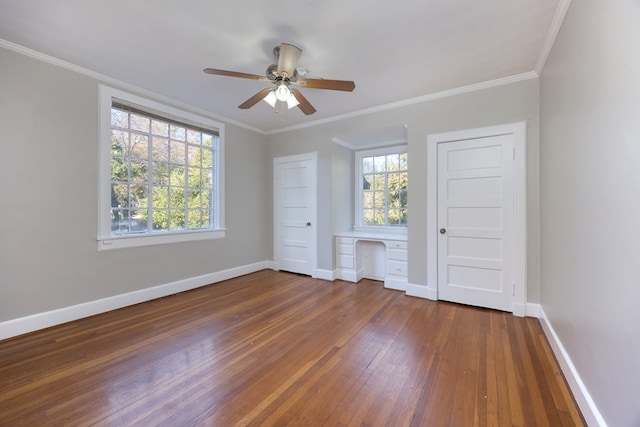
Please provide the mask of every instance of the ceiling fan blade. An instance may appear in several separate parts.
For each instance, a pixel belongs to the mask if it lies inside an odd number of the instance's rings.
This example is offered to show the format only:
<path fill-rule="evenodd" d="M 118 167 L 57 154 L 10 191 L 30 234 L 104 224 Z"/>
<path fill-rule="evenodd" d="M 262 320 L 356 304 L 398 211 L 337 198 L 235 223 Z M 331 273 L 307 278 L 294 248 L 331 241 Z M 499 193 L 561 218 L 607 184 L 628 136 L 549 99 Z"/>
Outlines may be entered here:
<path fill-rule="evenodd" d="M 272 81 L 265 76 L 262 76 L 253 74 L 231 71 L 223 70 L 210 68 L 206 68 L 202 71 L 207 74 L 226 76 L 235 77 L 265 81 Z"/>
<path fill-rule="evenodd" d="M 249 109 L 263 99 L 269 92 L 273 90 L 272 88 L 265 88 L 239 106 L 240 109 Z"/>
<path fill-rule="evenodd" d="M 299 77 L 295 83 L 302 87 L 306 88 L 319 89 L 325 89 L 343 91 L 347 91 L 352 92 L 355 88 L 355 83 L 352 81 L 335 80 L 321 79 L 311 79 Z"/>
<path fill-rule="evenodd" d="M 303 112 L 306 115 L 310 115 L 316 112 L 316 110 L 302 94 L 296 89 L 291 89 L 291 91 L 299 103 L 298 106 Z"/>
<path fill-rule="evenodd" d="M 296 68 L 297 62 L 301 54 L 302 50 L 295 46 L 287 43 L 281 43 L 279 50 L 279 55 L 277 72 L 281 77 L 285 72 L 288 77 L 293 77 Z"/>

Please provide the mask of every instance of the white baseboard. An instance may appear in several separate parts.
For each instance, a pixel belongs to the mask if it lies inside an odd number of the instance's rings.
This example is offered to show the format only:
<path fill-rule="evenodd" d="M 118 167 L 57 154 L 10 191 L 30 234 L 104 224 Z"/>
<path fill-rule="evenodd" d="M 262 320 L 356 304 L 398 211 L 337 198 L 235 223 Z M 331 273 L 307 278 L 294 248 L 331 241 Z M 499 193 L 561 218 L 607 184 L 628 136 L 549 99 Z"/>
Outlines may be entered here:
<path fill-rule="evenodd" d="M 334 281 L 336 278 L 336 272 L 333 270 L 329 270 L 317 269 L 316 272 L 316 278 L 329 281 Z"/>
<path fill-rule="evenodd" d="M 554 354 L 558 362 L 577 403 L 588 426 L 593 427 L 597 426 L 602 427 L 608 427 L 596 406 L 587 389 L 580 377 L 571 359 L 548 319 L 542 307 L 540 305 L 538 311 L 541 325 Z"/>
<path fill-rule="evenodd" d="M 384 281 L 384 287 L 390 289 L 402 291 L 406 292 L 407 286 L 407 282 L 406 278 L 399 278 L 387 277 L 383 279 Z"/>
<path fill-rule="evenodd" d="M 541 317 L 540 313 L 541 309 L 540 304 L 531 303 L 527 303 L 525 307 L 525 316 L 528 317 L 540 318 Z"/>
<path fill-rule="evenodd" d="M 118 295 L 71 306 L 1 322 L 0 323 L 0 340 L 9 338 L 75 320 L 147 301 L 200 287 L 265 269 L 270 267 L 268 260 L 257 263 L 234 268 L 194 277 Z"/>
<path fill-rule="evenodd" d="M 429 297 L 429 288 L 425 285 L 420 285 L 416 284 L 408 283 L 406 287 L 406 295 L 416 297 L 427 299 L 433 299 Z"/>

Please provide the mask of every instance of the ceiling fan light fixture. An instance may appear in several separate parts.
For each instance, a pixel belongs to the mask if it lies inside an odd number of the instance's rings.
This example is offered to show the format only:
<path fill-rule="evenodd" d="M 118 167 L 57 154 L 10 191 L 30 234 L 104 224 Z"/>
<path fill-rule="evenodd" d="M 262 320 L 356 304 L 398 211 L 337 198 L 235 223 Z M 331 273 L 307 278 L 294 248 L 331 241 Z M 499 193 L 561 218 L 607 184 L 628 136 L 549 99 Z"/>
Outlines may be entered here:
<path fill-rule="evenodd" d="M 288 100 L 291 95 L 291 93 L 286 83 L 284 82 L 280 82 L 276 88 L 275 90 L 275 94 L 276 98 L 280 101 L 285 102 Z"/>
<path fill-rule="evenodd" d="M 286 102 L 287 102 L 288 109 L 294 108 L 295 107 L 300 104 L 300 103 L 294 95 L 293 93 L 290 93 L 290 95 Z"/>
<path fill-rule="evenodd" d="M 275 108 L 277 100 L 278 100 L 274 91 L 272 90 L 262 99 L 266 102 L 272 107 Z"/>

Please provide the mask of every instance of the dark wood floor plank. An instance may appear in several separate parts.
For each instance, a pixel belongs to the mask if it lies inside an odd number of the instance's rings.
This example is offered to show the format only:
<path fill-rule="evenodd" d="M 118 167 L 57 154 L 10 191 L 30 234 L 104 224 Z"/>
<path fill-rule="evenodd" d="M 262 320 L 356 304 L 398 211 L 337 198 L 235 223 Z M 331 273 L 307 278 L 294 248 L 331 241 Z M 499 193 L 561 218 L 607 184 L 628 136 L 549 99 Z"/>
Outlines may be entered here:
<path fill-rule="evenodd" d="M 383 288 L 379 281 L 364 280 L 356 284 L 339 281 L 329 282 L 288 273 L 265 270 L 228 281 L 106 313 L 0 342 L 0 426 L 42 425 L 59 426 L 236 426 L 505 426 L 580 426 L 585 425 L 537 320 L 517 318 L 507 313 L 415 298 Z"/>

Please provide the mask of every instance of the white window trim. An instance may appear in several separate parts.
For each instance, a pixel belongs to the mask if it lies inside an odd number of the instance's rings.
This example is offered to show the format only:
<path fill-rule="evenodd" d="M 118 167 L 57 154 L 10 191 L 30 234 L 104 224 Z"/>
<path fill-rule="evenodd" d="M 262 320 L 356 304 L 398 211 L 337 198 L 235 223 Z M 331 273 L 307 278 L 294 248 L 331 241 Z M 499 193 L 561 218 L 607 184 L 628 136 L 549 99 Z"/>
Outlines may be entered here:
<path fill-rule="evenodd" d="M 407 234 L 408 225 L 391 227 L 389 226 L 371 226 L 363 225 L 362 220 L 362 197 L 363 181 L 362 158 L 367 157 L 391 154 L 408 151 L 408 145 L 405 144 L 375 149 L 364 150 L 355 152 L 354 168 L 355 176 L 354 182 L 355 186 L 354 192 L 355 198 L 354 221 L 353 231 L 380 233 L 388 233 Z"/>
<path fill-rule="evenodd" d="M 98 220 L 98 250 L 106 250 L 163 244 L 211 239 L 224 238 L 226 234 L 224 208 L 225 193 L 224 176 L 224 124 L 220 123 L 208 118 L 103 85 L 99 85 L 99 147 Z M 111 174 L 111 153 L 110 149 L 111 133 L 111 114 L 112 102 L 114 98 L 144 107 L 158 112 L 167 117 L 184 123 L 198 125 L 202 127 L 218 129 L 219 135 L 218 158 L 218 166 L 215 171 L 218 184 L 217 217 L 217 228 L 204 230 L 170 231 L 160 231 L 156 233 L 150 233 L 112 236 L 111 231 L 110 211 L 111 205 L 111 190 L 110 186 Z"/>

